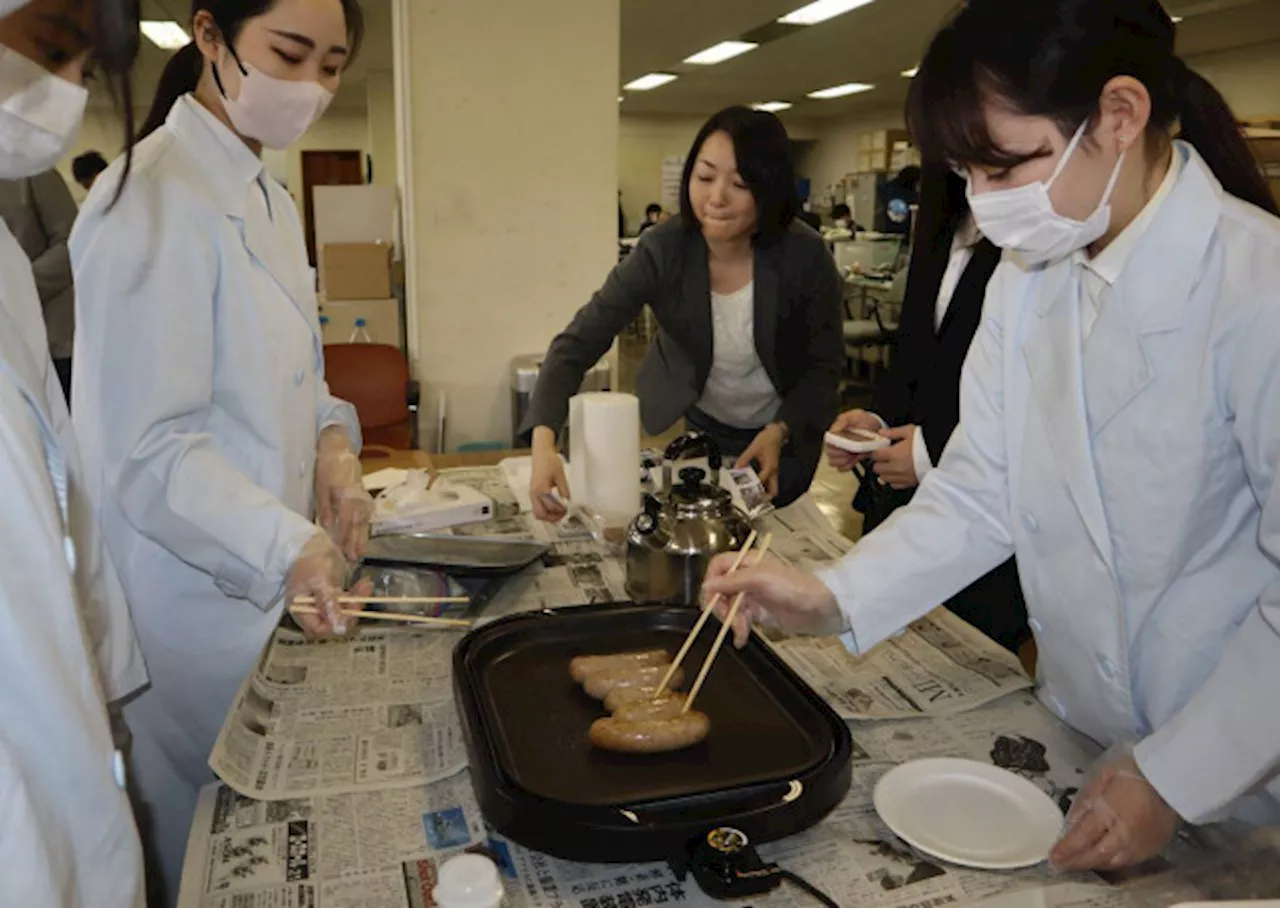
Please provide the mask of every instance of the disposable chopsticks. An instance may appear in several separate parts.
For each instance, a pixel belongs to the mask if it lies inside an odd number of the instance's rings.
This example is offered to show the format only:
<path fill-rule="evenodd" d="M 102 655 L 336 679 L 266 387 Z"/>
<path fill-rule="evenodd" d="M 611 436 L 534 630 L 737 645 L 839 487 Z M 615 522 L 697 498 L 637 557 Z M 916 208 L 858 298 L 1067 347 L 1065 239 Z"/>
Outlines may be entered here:
<path fill-rule="evenodd" d="M 688 713 L 708 674 L 713 663 L 716 658 L 745 598 L 746 594 L 744 590 L 736 595 L 729 611 L 724 619 L 710 651 L 685 701 L 681 714 Z M 759 554 L 755 563 L 760 565 L 769 550 L 772 540 L 772 534 L 766 534 L 759 549 Z"/>
<path fill-rule="evenodd" d="M 340 613 L 346 617 L 386 621 L 395 621 L 429 626 L 455 628 L 471 628 L 472 622 L 466 620 L 442 618 L 402 613 L 343 609 Z M 305 615 L 324 615 L 322 611 L 313 606 L 295 605 L 290 608 L 291 613 Z"/>
<path fill-rule="evenodd" d="M 335 599 L 340 604 L 385 604 L 396 605 L 425 604 L 467 604 L 471 600 L 465 597 L 397 597 L 355 596 L 340 596 Z M 298 596 L 292 600 L 294 604 L 305 605 L 315 605 L 315 597 L 305 596 Z"/>
<path fill-rule="evenodd" d="M 700 616 L 680 649 L 657 689 L 654 696 L 655 701 L 661 699 L 674 675 L 704 626 L 721 596 L 717 595 L 705 605 Z M 736 571 L 755 542 L 757 537 L 757 532 L 753 529 L 745 542 L 739 550 L 735 559 L 730 569 L 730 573 Z"/>

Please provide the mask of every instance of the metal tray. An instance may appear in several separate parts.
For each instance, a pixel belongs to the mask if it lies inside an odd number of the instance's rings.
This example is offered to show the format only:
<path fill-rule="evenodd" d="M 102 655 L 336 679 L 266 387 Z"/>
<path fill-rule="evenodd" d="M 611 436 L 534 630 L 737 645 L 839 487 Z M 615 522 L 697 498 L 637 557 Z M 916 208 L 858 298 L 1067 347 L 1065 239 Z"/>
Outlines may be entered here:
<path fill-rule="evenodd" d="M 549 549 L 545 544 L 524 540 L 507 540 L 422 534 L 378 536 L 370 540 L 364 559 L 366 563 L 438 568 L 453 574 L 463 573 L 471 575 L 502 575 L 516 573 L 528 567 L 546 555 Z"/>
<path fill-rule="evenodd" d="M 706 829 L 727 823 L 743 830 L 755 841 L 768 841 L 796 833 L 818 821 L 841 801 L 849 786 L 851 743 L 847 726 L 764 642 L 754 637 L 743 651 L 724 646 L 695 705 L 712 720 L 712 732 L 700 746 L 667 755 L 616 755 L 591 748 L 587 736 L 591 722 L 606 712 L 568 676 L 568 663 L 575 655 L 661 646 L 676 652 L 696 619 L 696 609 L 627 603 L 556 610 L 504 619 L 468 634 L 455 651 L 454 684 L 468 740 L 473 783 L 486 818 L 501 832 L 531 848 L 576 861 L 669 860 Z M 715 636 L 713 620 L 685 659 L 691 675 L 701 665 Z"/>

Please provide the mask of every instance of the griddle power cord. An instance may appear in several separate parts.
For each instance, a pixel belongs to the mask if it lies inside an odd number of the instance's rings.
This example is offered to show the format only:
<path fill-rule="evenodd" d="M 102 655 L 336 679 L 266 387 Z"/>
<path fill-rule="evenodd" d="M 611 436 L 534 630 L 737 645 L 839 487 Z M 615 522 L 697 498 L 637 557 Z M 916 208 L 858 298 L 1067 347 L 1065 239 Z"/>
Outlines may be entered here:
<path fill-rule="evenodd" d="M 796 873 L 779 868 L 775 866 L 774 873 L 780 878 L 790 883 L 808 894 L 827 908 L 841 908 L 838 904 L 823 892 Z"/>

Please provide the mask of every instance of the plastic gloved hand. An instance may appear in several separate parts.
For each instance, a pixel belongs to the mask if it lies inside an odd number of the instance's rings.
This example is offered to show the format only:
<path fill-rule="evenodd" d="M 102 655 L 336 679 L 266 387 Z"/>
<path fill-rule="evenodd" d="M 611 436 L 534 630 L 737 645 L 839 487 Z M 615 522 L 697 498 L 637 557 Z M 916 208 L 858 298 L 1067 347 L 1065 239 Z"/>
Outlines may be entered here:
<path fill-rule="evenodd" d="M 318 443 L 315 476 L 316 508 L 318 520 L 349 561 L 356 562 L 362 557 L 368 542 L 371 522 L 374 512 L 374 502 L 362 484 L 363 471 L 344 431 L 331 427 L 323 432 Z"/>
<path fill-rule="evenodd" d="M 787 634 L 831 635 L 847 631 L 847 620 L 830 589 L 814 576 L 794 568 L 772 555 L 767 555 L 758 565 L 744 566 L 731 573 L 737 553 L 726 553 L 712 560 L 701 592 L 705 602 L 720 594 L 716 610 L 723 621 L 737 593 L 745 592 L 745 597 L 734 622 L 734 643 L 739 649 L 746 644 L 753 623 L 774 626 Z"/>
<path fill-rule="evenodd" d="M 1069 812 L 1065 832 L 1050 854 L 1050 861 L 1056 869 L 1067 871 L 1114 870 L 1139 864 L 1160 854 L 1176 835 L 1182 820 L 1146 779 L 1132 754 L 1132 747 L 1122 746 L 1108 751 L 1099 761 L 1089 781 Z"/>
<path fill-rule="evenodd" d="M 896 490 L 914 489 L 920 482 L 916 472 L 914 456 L 914 444 L 916 433 L 916 425 L 910 424 L 899 427 L 883 430 L 880 434 L 894 442 L 891 446 L 873 452 L 870 456 L 874 471 L 881 482 Z"/>
<path fill-rule="evenodd" d="M 355 620 L 344 615 L 338 599 L 343 593 L 346 564 L 342 554 L 328 534 L 318 530 L 303 546 L 290 569 L 285 588 L 285 606 L 290 609 L 298 597 L 311 597 L 314 601 L 306 604 L 317 609 L 319 614 L 294 613 L 294 618 L 305 633 L 313 637 L 324 637 L 347 634 Z"/>
<path fill-rule="evenodd" d="M 876 414 L 860 409 L 855 409 L 839 415 L 829 430 L 832 434 L 847 435 L 856 430 L 878 433 L 886 426 Z M 865 459 L 866 455 L 856 454 L 828 445 L 826 451 L 829 462 L 839 472 L 848 472 L 859 462 Z"/>

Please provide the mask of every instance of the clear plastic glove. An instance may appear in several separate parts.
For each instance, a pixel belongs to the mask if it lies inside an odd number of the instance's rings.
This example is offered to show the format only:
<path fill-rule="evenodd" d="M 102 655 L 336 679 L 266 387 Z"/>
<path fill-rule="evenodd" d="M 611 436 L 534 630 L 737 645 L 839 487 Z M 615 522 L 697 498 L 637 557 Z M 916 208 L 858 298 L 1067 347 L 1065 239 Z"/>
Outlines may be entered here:
<path fill-rule="evenodd" d="M 1174 838 L 1182 820 L 1146 779 L 1133 756 L 1131 745 L 1109 750 L 1098 762 L 1090 780 L 1075 801 L 1068 815 L 1065 832 L 1050 854 L 1051 865 L 1062 871 L 1115 870 L 1140 864 L 1160 854 Z"/>
<path fill-rule="evenodd" d="M 740 648 L 746 644 L 753 623 L 776 627 L 787 634 L 830 635 L 847 631 L 847 621 L 830 589 L 814 576 L 794 568 L 772 555 L 767 555 L 759 565 L 744 566 L 731 573 L 737 553 L 726 553 L 713 560 L 707 572 L 702 591 L 703 600 L 708 602 L 717 595 L 721 597 L 716 606 L 717 615 L 724 620 L 737 593 L 744 592 L 745 596 L 733 626 L 735 646 Z"/>
<path fill-rule="evenodd" d="M 318 447 L 315 477 L 316 507 L 318 520 L 350 562 L 360 561 L 369 540 L 370 526 L 374 513 L 374 502 L 362 484 L 363 471 L 359 460 L 351 448 L 345 432 L 330 429 L 323 432 Z"/>
<path fill-rule="evenodd" d="M 734 469 L 744 469 L 754 464 L 758 465 L 757 474 L 771 500 L 777 497 L 779 489 L 779 472 L 782 451 L 786 440 L 784 427 L 778 423 L 772 423 L 761 430 L 735 463 Z"/>
<path fill-rule="evenodd" d="M 878 433 L 886 426 L 876 414 L 860 409 L 855 409 L 839 415 L 829 430 L 834 435 L 849 435 L 856 431 Z M 856 454 L 828 445 L 826 451 L 829 462 L 837 471 L 848 472 L 867 456 Z"/>
<path fill-rule="evenodd" d="M 532 453 L 532 471 L 530 489 L 530 497 L 534 515 L 538 520 L 556 524 L 566 516 L 567 511 L 563 503 L 572 500 L 563 464 L 555 445 L 555 435 L 549 427 L 539 426 L 534 431 Z M 554 491 L 559 495 L 560 500 L 550 493 Z"/>
<path fill-rule="evenodd" d="M 285 608 L 291 608 L 298 597 L 310 597 L 314 602 L 304 603 L 317 609 L 318 614 L 292 613 L 295 619 L 304 632 L 313 637 L 341 636 L 349 632 L 355 620 L 344 615 L 338 598 L 343 595 L 346 563 L 342 553 L 327 533 L 317 531 L 302 548 L 290 569 L 285 588 Z"/>

